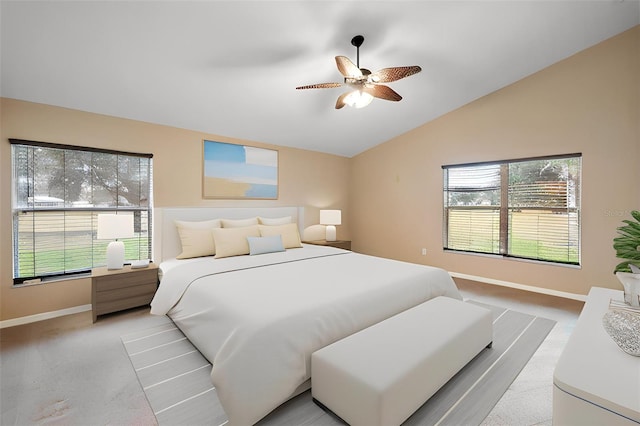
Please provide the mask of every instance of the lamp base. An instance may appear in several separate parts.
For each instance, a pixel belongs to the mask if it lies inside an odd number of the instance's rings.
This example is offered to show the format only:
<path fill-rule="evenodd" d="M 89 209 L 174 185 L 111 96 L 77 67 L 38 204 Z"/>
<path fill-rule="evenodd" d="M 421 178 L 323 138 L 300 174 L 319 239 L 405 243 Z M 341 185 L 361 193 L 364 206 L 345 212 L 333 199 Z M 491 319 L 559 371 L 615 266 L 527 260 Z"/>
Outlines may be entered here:
<path fill-rule="evenodd" d="M 125 256 L 125 249 L 123 241 L 113 241 L 108 244 L 106 253 L 107 259 L 107 269 L 110 270 L 119 269 L 123 269 Z"/>
<path fill-rule="evenodd" d="M 325 240 L 328 241 L 336 241 L 336 227 L 333 225 L 327 225 L 326 228 L 326 233 Z"/>

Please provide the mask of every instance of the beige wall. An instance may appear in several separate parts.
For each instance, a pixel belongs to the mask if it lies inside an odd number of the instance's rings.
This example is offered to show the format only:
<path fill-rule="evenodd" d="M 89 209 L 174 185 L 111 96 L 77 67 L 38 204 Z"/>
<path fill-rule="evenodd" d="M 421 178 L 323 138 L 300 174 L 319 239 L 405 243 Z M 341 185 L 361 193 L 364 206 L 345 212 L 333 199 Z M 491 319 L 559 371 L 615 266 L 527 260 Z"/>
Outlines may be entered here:
<path fill-rule="evenodd" d="M 578 294 L 587 294 L 591 286 L 621 288 L 612 272 L 617 261 L 611 244 L 617 227 L 632 209 L 640 209 L 640 26 L 593 47 L 353 158 L 351 165 L 350 209 L 352 217 L 351 235 L 355 251 L 438 266 L 454 272 Z M 570 153 L 583 153 L 582 206 L 582 265 L 581 269 L 472 255 L 445 253 L 442 248 L 442 165 Z M 422 247 L 427 248 L 427 256 L 420 255 Z"/>
<path fill-rule="evenodd" d="M 90 280 L 78 279 L 18 288 L 12 287 L 11 212 L 11 163 L 9 138 L 14 138 L 95 147 L 154 154 L 154 203 L 155 207 L 178 206 L 244 206 L 304 206 L 306 226 L 318 223 L 319 208 L 335 208 L 343 210 L 343 225 L 338 228 L 338 238 L 349 238 L 348 192 L 349 158 L 228 138 L 214 135 L 44 105 L 1 98 L 0 117 L 0 320 L 15 318 L 90 304 Z M 202 142 L 205 139 L 279 149 L 279 199 L 269 201 L 249 200 L 245 201 L 213 200 L 202 200 L 201 175 Z"/>

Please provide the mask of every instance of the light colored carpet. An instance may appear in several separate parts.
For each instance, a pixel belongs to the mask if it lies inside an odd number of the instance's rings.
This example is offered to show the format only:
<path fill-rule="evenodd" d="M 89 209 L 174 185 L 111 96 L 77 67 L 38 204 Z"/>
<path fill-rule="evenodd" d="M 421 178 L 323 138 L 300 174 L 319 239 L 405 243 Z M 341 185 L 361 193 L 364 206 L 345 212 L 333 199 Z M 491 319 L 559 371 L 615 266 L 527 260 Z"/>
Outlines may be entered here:
<path fill-rule="evenodd" d="M 105 316 L 93 324 L 91 311 L 0 329 L 0 425 L 26 426 L 37 425 L 55 426 L 132 425 L 150 426 L 156 424 L 156 420 L 131 368 L 131 364 L 121 342 L 121 336 L 133 330 L 152 327 L 165 321 L 162 317 L 149 315 L 147 307 Z"/>
<path fill-rule="evenodd" d="M 492 349 L 485 349 L 407 420 L 406 425 L 478 425 L 485 419 L 552 329 L 555 321 L 524 313 L 471 301 L 488 308 L 494 313 L 494 343 Z M 168 318 L 163 324 L 122 336 L 122 340 L 132 364 L 158 422 L 161 426 L 210 424 L 225 425 L 226 418 L 210 380 L 211 365 L 190 343 Z M 313 403 L 310 390 L 284 404 L 261 421 L 260 425 L 306 424 L 311 425 L 337 425 L 344 424 L 340 419 Z"/>

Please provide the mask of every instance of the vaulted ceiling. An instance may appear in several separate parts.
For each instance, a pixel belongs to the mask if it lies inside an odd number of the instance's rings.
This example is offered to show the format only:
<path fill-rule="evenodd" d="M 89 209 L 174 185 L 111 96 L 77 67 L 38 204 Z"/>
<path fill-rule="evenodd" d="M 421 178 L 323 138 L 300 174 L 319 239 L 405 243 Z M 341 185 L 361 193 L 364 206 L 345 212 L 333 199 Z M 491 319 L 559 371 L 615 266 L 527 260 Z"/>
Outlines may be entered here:
<path fill-rule="evenodd" d="M 184 128 L 253 141 L 320 151 L 350 157 L 512 83 L 640 23 L 639 0 L 575 1 L 241 1 L 1 1 L 1 96 Z M 343 81 L 333 57 L 344 54 L 355 62 L 356 50 L 350 41 L 358 33 L 366 38 L 360 50 L 360 66 L 375 70 L 389 66 L 420 65 L 424 71 L 388 85 L 404 97 L 399 103 L 376 99 L 364 109 L 334 109 L 335 101 L 345 88 L 298 91 L 294 88 L 304 84 Z"/>

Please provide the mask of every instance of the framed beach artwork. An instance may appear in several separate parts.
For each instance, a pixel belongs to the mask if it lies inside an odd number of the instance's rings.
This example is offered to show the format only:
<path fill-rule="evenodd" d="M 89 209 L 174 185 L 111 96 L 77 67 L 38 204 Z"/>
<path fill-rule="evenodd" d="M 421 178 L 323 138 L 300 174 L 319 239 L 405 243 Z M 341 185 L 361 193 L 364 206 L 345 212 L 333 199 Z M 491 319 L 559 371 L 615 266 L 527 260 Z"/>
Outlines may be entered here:
<path fill-rule="evenodd" d="M 278 199 L 278 151 L 274 150 L 242 145 L 203 140 L 203 198 L 233 199 Z"/>

